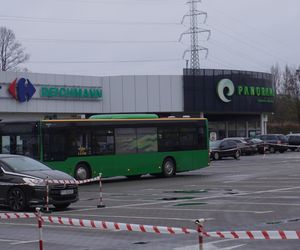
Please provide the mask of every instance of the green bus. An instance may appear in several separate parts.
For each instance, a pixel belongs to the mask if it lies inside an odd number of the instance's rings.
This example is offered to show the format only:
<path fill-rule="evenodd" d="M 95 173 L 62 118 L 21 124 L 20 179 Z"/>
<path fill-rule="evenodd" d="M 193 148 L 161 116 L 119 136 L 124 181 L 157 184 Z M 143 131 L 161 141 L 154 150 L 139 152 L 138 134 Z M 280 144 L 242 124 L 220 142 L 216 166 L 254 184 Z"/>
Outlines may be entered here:
<path fill-rule="evenodd" d="M 46 120 L 30 122 L 0 122 L 0 153 L 20 154 L 29 156 L 45 163 L 52 168 L 63 171 L 81 180 L 98 176 L 101 172 L 103 177 L 124 176 L 135 178 L 145 174 L 160 175 L 169 177 L 181 172 L 203 168 L 209 166 L 208 133 L 207 119 L 198 118 L 160 118 L 156 115 L 122 115 L 99 115 L 93 116 L 88 119 L 60 120 Z"/>

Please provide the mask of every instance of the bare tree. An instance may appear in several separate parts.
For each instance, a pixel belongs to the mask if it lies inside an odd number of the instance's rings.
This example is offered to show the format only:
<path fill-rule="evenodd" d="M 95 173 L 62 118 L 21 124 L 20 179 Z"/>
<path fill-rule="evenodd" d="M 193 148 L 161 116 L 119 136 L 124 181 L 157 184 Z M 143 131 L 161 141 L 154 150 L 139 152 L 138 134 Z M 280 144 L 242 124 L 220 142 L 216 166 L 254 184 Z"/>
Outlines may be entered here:
<path fill-rule="evenodd" d="M 271 73 L 273 78 L 272 81 L 273 79 L 273 84 L 275 88 L 276 92 L 276 94 L 278 94 L 282 93 L 282 75 L 280 67 L 277 63 L 276 65 L 272 66 L 271 69 Z"/>
<path fill-rule="evenodd" d="M 22 46 L 16 39 L 15 35 L 13 31 L 4 27 L 0 27 L 0 71 L 7 71 L 11 70 L 18 69 L 18 65 L 22 63 L 27 61 L 29 58 L 29 54 L 26 54 L 23 47 Z"/>

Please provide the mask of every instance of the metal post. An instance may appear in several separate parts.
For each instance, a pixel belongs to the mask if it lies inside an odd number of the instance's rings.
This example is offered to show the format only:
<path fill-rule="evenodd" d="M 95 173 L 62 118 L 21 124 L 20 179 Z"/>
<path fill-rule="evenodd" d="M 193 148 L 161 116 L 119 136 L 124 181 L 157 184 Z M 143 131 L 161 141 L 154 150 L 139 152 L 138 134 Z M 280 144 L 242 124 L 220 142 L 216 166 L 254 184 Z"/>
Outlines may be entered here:
<path fill-rule="evenodd" d="M 103 203 L 102 187 L 102 173 L 99 173 L 99 202 L 97 206 L 97 208 L 104 208 L 105 206 Z"/>
<path fill-rule="evenodd" d="M 50 193 L 49 188 L 49 178 L 47 175 L 46 182 L 46 211 L 45 209 L 44 213 L 51 213 L 51 211 L 49 209 L 49 191 Z"/>
<path fill-rule="evenodd" d="M 205 220 L 203 219 L 197 219 L 195 222 L 195 223 L 197 226 L 197 230 L 199 234 L 198 233 L 199 237 L 199 250 L 204 250 L 204 243 L 203 236 L 204 228 L 203 230 Z"/>
<path fill-rule="evenodd" d="M 39 238 L 39 250 L 43 250 L 43 246 L 42 231 L 42 221 L 40 208 L 36 208 L 36 214 L 38 222 Z"/>

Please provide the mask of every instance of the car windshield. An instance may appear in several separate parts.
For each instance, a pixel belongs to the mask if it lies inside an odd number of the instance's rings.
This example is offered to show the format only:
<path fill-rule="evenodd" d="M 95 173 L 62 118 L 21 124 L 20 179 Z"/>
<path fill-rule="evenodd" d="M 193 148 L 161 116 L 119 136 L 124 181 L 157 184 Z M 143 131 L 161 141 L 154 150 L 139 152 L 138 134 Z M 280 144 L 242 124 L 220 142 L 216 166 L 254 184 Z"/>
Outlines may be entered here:
<path fill-rule="evenodd" d="M 211 149 L 215 149 L 219 147 L 221 142 L 222 141 L 219 140 L 215 141 L 210 141 L 210 147 Z"/>
<path fill-rule="evenodd" d="M 43 164 L 37 161 L 27 157 L 7 157 L 5 158 L 0 159 L 10 167 L 10 168 L 16 172 L 39 171 L 44 170 L 50 170 L 50 168 Z"/>

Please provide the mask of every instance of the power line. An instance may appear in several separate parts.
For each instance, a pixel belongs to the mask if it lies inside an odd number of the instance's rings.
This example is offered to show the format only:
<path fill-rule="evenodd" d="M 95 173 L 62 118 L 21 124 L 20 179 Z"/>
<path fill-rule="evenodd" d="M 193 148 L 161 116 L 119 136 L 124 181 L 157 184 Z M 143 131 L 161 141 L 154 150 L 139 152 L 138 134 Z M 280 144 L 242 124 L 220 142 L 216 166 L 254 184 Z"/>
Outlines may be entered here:
<path fill-rule="evenodd" d="M 164 62 L 179 61 L 183 61 L 183 59 L 181 58 L 171 58 L 167 59 L 149 59 L 123 60 L 117 60 L 97 61 L 99 60 L 91 61 L 29 61 L 25 63 L 36 64 L 100 64 L 119 63 L 134 63 L 139 62 L 139 63 L 158 62 Z"/>
<path fill-rule="evenodd" d="M 285 63 L 288 64 L 288 60 L 285 60 L 285 59 L 275 55 L 266 49 L 265 47 L 263 48 L 258 45 L 256 44 L 258 43 L 252 43 L 247 40 L 248 41 L 244 41 L 240 36 L 233 35 L 235 34 L 228 33 L 222 30 L 215 27 L 216 26 L 211 26 L 211 28 L 229 37 L 234 40 L 239 42 L 240 43 L 245 44 L 243 45 L 256 49 L 254 50 L 259 50 L 265 54 L 273 58 L 276 58 Z"/>
<path fill-rule="evenodd" d="M 32 43 L 59 43 L 57 42 L 64 43 L 75 43 L 80 44 L 84 43 L 97 44 L 173 44 L 178 44 L 180 43 L 176 40 L 139 40 L 141 41 L 135 40 L 86 40 L 68 39 L 64 39 L 44 38 L 22 38 L 21 36 L 20 40 Z"/>
<path fill-rule="evenodd" d="M 120 22 L 116 21 L 92 20 L 92 19 L 88 20 L 84 19 L 77 19 L 55 18 L 34 17 L 22 16 L 18 16 L 0 15 L 0 19 L 4 20 L 8 20 L 26 22 L 31 22 L 52 23 L 56 23 L 63 24 L 61 23 L 82 24 L 87 24 L 92 25 L 90 24 L 99 25 L 148 25 L 152 25 L 156 26 L 156 25 L 177 26 L 181 26 L 182 24 L 178 22 L 128 22 L 124 21 Z"/>

